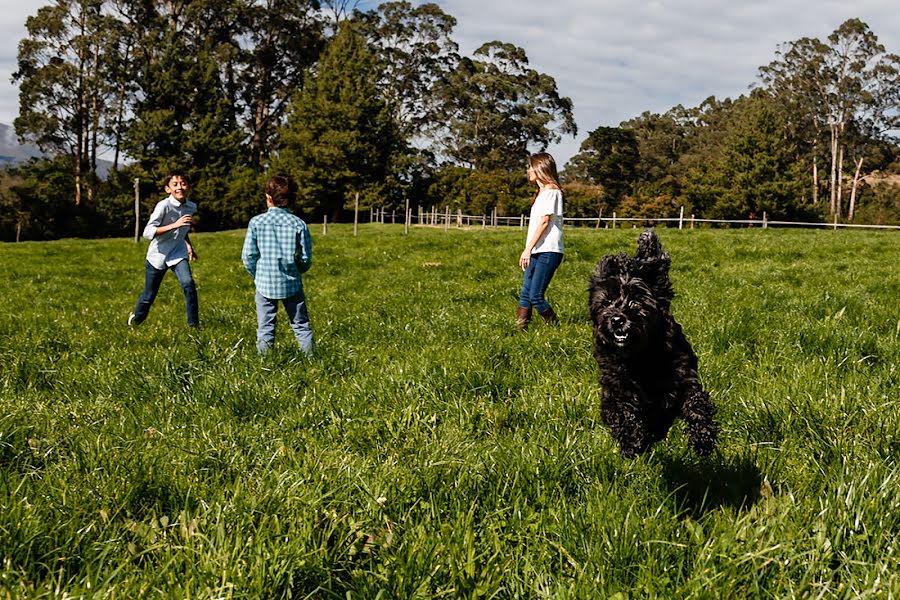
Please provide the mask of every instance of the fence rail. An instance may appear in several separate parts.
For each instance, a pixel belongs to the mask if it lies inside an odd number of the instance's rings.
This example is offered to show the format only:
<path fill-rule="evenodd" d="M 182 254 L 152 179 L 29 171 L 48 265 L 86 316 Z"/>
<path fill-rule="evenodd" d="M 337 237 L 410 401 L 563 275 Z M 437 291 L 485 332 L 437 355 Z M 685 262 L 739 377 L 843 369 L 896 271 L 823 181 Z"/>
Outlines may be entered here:
<path fill-rule="evenodd" d="M 774 227 L 791 227 L 844 229 L 867 229 L 900 230 L 898 225 L 859 224 L 841 223 L 836 219 L 832 222 L 813 222 L 769 220 L 765 212 L 762 219 L 741 219 L 737 220 L 696 218 L 692 215 L 688 216 L 648 218 L 642 217 L 618 217 L 614 212 L 610 218 L 601 214 L 596 217 L 565 217 L 562 225 L 592 225 L 596 228 L 616 228 L 626 223 L 655 224 L 659 223 L 676 224 L 679 229 L 694 228 L 699 224 L 732 225 L 763 228 Z M 500 226 L 526 228 L 530 218 L 524 215 L 512 216 L 498 216 L 494 210 L 490 215 L 477 215 L 463 214 L 460 210 L 453 214 L 447 206 L 443 211 L 433 209 L 427 211 L 420 206 L 416 212 L 408 208 L 404 211 L 389 210 L 373 208 L 369 209 L 370 222 L 391 223 L 403 222 L 407 231 L 411 225 L 441 227 L 445 229 L 467 227 L 495 228 Z"/>

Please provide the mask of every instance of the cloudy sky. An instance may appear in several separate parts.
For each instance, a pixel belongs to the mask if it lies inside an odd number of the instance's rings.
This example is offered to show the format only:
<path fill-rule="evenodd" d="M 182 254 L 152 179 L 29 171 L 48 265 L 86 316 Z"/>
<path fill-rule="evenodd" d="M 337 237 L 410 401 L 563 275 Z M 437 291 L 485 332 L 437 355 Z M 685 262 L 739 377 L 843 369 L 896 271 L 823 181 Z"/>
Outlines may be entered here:
<path fill-rule="evenodd" d="M 484 42 L 495 40 L 513 43 L 525 49 L 533 67 L 555 77 L 560 93 L 573 99 L 579 133 L 550 148 L 562 165 L 574 154 L 587 133 L 599 126 L 613 126 L 644 111 L 663 112 L 676 105 L 695 106 L 708 96 L 735 97 L 746 92 L 756 78 L 758 67 L 773 60 L 777 44 L 805 37 L 824 38 L 848 18 L 858 17 L 868 24 L 889 52 L 900 53 L 900 14 L 896 0 L 756 0 L 566 0 L 542 1 L 520 0 L 436 0 L 443 10 L 459 20 L 454 36 L 463 53 L 469 54 Z M 18 111 L 18 90 L 9 80 L 14 70 L 18 40 L 24 35 L 25 19 L 48 1 L 44 0 L 7 0 L 0 15 L 0 123 L 11 123 Z"/>

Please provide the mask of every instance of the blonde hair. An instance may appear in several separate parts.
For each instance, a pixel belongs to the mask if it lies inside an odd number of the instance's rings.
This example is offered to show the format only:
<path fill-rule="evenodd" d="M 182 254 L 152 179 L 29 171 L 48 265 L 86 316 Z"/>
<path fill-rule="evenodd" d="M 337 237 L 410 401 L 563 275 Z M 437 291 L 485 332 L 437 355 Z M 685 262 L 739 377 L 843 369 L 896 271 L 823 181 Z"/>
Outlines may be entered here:
<path fill-rule="evenodd" d="M 549 153 L 542 152 L 534 154 L 529 157 L 529 166 L 533 169 L 536 178 L 538 182 L 545 185 L 549 184 L 553 184 L 561 188 L 559 177 L 555 160 Z"/>

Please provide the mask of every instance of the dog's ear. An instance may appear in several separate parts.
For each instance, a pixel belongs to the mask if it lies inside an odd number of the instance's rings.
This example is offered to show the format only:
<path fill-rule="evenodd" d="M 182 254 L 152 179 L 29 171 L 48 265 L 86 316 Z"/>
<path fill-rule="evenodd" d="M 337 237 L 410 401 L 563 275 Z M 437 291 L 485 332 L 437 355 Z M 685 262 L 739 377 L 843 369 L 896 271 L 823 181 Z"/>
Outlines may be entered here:
<path fill-rule="evenodd" d="M 608 255 L 603 257 L 597 264 L 591 278 L 591 287 L 599 286 L 603 281 L 620 276 L 624 268 L 624 263 L 627 257 L 623 254 L 617 255 Z"/>
<path fill-rule="evenodd" d="M 639 237 L 637 245 L 637 253 L 635 258 L 639 260 L 647 260 L 664 255 L 661 245 L 655 232 L 653 229 L 646 229 Z"/>
<path fill-rule="evenodd" d="M 617 255 L 608 255 L 602 258 L 597 264 L 589 281 L 588 289 L 591 298 L 591 302 L 607 294 L 607 289 L 609 282 L 617 280 L 623 272 L 625 263 L 628 258 L 623 254 Z"/>
<path fill-rule="evenodd" d="M 663 250 L 654 229 L 647 229 L 640 236 L 638 240 L 638 249 L 635 260 L 637 270 L 643 279 L 650 284 L 657 299 L 670 302 L 674 295 L 668 275 L 670 264 L 670 256 Z"/>
<path fill-rule="evenodd" d="M 674 297 L 674 292 L 669 277 L 670 258 L 668 254 L 664 252 L 659 256 L 647 260 L 641 261 L 638 269 L 643 279 L 652 287 L 654 294 L 658 301 L 668 305 Z"/>

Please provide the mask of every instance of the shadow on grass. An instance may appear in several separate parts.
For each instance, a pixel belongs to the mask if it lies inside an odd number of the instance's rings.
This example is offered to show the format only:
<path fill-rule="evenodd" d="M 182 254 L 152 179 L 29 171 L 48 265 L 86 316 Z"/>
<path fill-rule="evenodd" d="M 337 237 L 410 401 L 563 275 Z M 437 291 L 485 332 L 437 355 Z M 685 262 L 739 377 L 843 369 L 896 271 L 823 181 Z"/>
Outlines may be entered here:
<path fill-rule="evenodd" d="M 727 460 L 718 454 L 707 459 L 689 462 L 673 458 L 662 460 L 663 476 L 679 506 L 685 510 L 688 515 L 695 518 L 722 507 L 737 509 L 750 507 L 759 500 L 763 478 L 759 469 L 753 461 L 747 457 L 735 457 Z"/>

